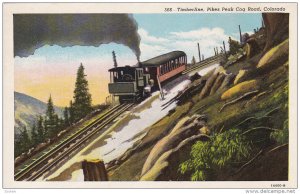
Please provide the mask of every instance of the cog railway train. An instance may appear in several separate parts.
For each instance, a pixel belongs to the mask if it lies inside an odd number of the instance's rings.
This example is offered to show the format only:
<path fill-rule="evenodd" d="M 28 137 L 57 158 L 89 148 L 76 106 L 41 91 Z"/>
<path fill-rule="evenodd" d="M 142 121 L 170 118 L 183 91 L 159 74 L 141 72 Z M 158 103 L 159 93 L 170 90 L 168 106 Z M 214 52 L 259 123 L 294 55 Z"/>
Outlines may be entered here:
<path fill-rule="evenodd" d="M 187 62 L 187 58 L 186 54 L 182 51 L 174 51 L 153 58 L 145 61 L 141 62 L 134 66 L 129 66 L 117 67 L 114 52 L 113 55 L 115 63 L 115 68 L 109 69 L 110 75 L 110 83 L 108 84 L 109 92 L 111 95 L 119 97 L 120 104 L 129 101 L 137 101 L 146 97 L 156 90 L 160 89 L 162 85 L 166 83 L 171 79 L 181 74 L 186 68 Z"/>

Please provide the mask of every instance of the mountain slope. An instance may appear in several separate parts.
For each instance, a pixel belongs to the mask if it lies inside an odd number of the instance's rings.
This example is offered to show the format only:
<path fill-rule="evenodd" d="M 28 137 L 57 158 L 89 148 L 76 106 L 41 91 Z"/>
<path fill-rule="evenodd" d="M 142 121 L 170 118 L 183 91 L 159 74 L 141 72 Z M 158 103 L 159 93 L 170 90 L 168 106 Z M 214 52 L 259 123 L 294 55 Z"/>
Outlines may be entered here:
<path fill-rule="evenodd" d="M 28 130 L 30 129 L 35 120 L 38 115 L 44 115 L 47 107 L 47 104 L 37 99 L 22 93 L 16 92 L 14 92 L 14 105 L 15 123 L 14 128 L 15 134 L 19 134 L 19 128 L 23 126 L 26 126 Z M 63 109 L 55 106 L 55 112 L 60 116 L 58 117 L 62 117 L 63 113 Z"/>

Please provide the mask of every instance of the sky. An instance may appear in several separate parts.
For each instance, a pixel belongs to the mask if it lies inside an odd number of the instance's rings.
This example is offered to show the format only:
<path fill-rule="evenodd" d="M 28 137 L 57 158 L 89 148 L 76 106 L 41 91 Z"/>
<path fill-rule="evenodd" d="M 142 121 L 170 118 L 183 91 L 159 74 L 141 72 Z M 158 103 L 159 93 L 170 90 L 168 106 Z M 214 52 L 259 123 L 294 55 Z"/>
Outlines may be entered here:
<path fill-rule="evenodd" d="M 34 54 L 24 58 L 15 57 L 15 91 L 21 92 L 46 102 L 51 94 L 54 104 L 62 107 L 68 105 L 73 96 L 77 69 L 81 62 L 85 68 L 85 73 L 88 79 L 90 92 L 92 96 L 92 105 L 103 103 L 105 99 L 108 95 L 107 86 L 109 79 L 108 69 L 113 67 L 112 50 L 116 52 L 118 66 L 133 65 L 137 63 L 136 55 L 126 46 L 114 43 L 100 45 L 99 47 L 87 46 L 82 46 L 62 47 L 55 45 L 52 46 L 46 45 L 36 50 Z M 241 25 L 242 33 L 252 33 L 255 28 L 260 27 L 262 18 L 261 14 L 240 14 L 237 13 L 233 14 L 132 14 L 138 25 L 138 32 L 141 38 L 140 48 L 141 50 L 141 61 L 175 50 L 182 50 L 186 53 L 190 62 L 193 56 L 198 60 L 197 42 L 200 44 L 201 52 L 206 58 L 214 54 L 213 48 L 221 46 L 224 40 L 226 44 L 226 49 L 228 49 L 227 41 L 229 36 L 238 40 L 239 36 L 238 25 Z"/>

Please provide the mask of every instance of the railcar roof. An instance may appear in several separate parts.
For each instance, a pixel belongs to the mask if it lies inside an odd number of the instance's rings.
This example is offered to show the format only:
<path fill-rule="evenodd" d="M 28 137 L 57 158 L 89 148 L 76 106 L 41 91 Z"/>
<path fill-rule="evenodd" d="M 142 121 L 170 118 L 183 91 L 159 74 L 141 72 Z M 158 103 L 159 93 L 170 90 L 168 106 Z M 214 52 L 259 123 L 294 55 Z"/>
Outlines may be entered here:
<path fill-rule="evenodd" d="M 127 70 L 134 69 L 138 67 L 136 66 L 122 66 L 118 67 L 112 68 L 108 70 L 109 72 L 113 71 L 117 71 L 118 73 L 118 71 Z"/>
<path fill-rule="evenodd" d="M 186 54 L 182 51 L 173 51 L 168 53 L 167 53 L 150 59 L 143 62 L 142 61 L 142 66 L 148 67 L 153 66 L 158 66 L 163 64 L 167 62 L 168 61 L 175 59 L 182 56 L 186 56 Z"/>

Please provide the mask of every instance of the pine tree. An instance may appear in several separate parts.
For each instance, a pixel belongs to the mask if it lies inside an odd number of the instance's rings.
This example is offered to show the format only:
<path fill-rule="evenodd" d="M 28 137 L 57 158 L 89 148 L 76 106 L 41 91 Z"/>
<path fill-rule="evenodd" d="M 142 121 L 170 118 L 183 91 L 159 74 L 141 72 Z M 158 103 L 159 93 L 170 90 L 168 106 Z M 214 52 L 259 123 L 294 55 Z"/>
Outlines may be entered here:
<path fill-rule="evenodd" d="M 45 139 L 45 135 L 44 122 L 43 117 L 40 115 L 38 119 L 37 129 L 38 143 L 40 143 L 44 141 Z"/>
<path fill-rule="evenodd" d="M 27 131 L 27 127 L 26 129 L 25 125 L 21 131 L 19 138 L 19 140 L 18 144 L 20 153 L 26 152 L 30 149 L 31 145 L 31 142 Z"/>
<path fill-rule="evenodd" d="M 24 149 L 27 150 L 29 149 L 31 144 L 27 129 L 28 128 L 24 127 L 21 135 L 22 140 Z"/>
<path fill-rule="evenodd" d="M 84 68 L 81 62 L 77 72 L 77 76 L 75 85 L 74 96 L 74 117 L 75 121 L 76 121 L 87 115 L 92 109 L 91 102 L 91 95 L 89 92 L 88 86 L 88 82 L 86 78 L 85 79 Z"/>
<path fill-rule="evenodd" d="M 67 107 L 65 107 L 64 112 L 64 126 L 69 126 L 70 125 L 69 112 L 69 108 Z"/>
<path fill-rule="evenodd" d="M 58 122 L 57 115 L 55 113 L 54 106 L 52 101 L 51 94 L 50 96 L 47 105 L 47 107 L 45 119 L 45 130 L 46 136 L 47 138 L 51 138 L 55 136 L 57 133 L 57 126 Z"/>
<path fill-rule="evenodd" d="M 39 142 L 39 137 L 38 136 L 36 124 L 34 123 L 32 127 L 31 134 L 31 138 L 32 146 L 36 146 Z"/>
<path fill-rule="evenodd" d="M 15 136 L 14 141 L 14 158 L 18 157 L 20 154 L 21 153 L 19 147 L 20 149 L 20 143 L 19 138 L 18 140 Z"/>
<path fill-rule="evenodd" d="M 14 156 L 15 158 L 19 156 L 21 153 L 22 155 L 22 145 L 21 136 L 20 134 L 16 134 L 14 140 Z"/>
<path fill-rule="evenodd" d="M 240 47 L 240 46 L 239 42 L 231 39 L 231 38 L 230 36 L 228 41 L 229 45 L 229 50 L 230 54 L 234 55 L 235 54 L 237 53 Z"/>
<path fill-rule="evenodd" d="M 69 110 L 69 120 L 70 124 L 74 123 L 74 108 L 72 100 L 70 102 L 70 106 L 68 112 Z"/>
<path fill-rule="evenodd" d="M 191 63 L 193 66 L 196 62 L 194 55 L 191 61 Z"/>

